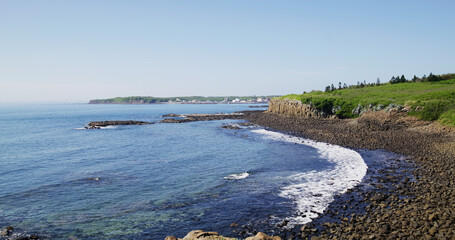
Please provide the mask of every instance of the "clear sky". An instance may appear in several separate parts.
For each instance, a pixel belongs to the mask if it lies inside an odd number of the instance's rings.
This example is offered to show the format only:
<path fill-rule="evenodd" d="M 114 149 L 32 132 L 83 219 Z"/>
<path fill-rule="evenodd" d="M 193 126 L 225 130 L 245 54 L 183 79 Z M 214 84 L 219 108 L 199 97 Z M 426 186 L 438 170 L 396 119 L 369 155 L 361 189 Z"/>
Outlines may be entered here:
<path fill-rule="evenodd" d="M 326 85 L 340 82 L 353 84 L 359 81 L 375 82 L 378 77 L 384 83 L 394 76 L 404 74 L 406 77 L 455 72 L 455 1 L 383 0 L 342 1 L 290 0 L 142 0 L 0 0 L 0 102 L 86 102 L 91 99 L 121 96 L 261 95 L 297 93 L 313 90 L 323 90 Z"/>

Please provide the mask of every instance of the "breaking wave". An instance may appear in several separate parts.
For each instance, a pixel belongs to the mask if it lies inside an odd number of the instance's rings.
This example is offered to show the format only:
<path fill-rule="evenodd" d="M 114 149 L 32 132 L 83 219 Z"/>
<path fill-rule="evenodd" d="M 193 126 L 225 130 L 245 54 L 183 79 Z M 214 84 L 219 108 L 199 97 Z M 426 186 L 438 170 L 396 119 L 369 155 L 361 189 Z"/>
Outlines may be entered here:
<path fill-rule="evenodd" d="M 231 174 L 225 177 L 224 178 L 224 179 L 231 180 L 238 180 L 247 178 L 250 174 L 247 172 L 242 172 L 244 173 Z"/>
<path fill-rule="evenodd" d="M 327 159 L 328 162 L 335 164 L 334 168 L 322 171 L 318 171 L 302 172 L 288 177 L 292 185 L 284 187 L 280 190 L 279 195 L 292 200 L 296 203 L 299 214 L 290 218 L 288 226 L 291 227 L 297 224 L 305 224 L 310 222 L 326 209 L 330 203 L 334 200 L 334 196 L 343 193 L 357 185 L 363 178 L 366 174 L 368 168 L 360 154 L 353 150 L 330 144 L 305 139 L 263 129 L 258 129 L 252 131 L 261 135 L 267 139 L 305 145 L 316 149 L 321 158 Z"/>

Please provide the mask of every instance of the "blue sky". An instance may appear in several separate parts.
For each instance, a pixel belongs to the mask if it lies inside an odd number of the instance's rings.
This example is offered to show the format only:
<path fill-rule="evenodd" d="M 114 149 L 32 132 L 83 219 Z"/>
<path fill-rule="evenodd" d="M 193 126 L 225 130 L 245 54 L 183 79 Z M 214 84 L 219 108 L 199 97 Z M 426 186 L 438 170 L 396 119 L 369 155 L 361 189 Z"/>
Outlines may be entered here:
<path fill-rule="evenodd" d="M 372 1 L 325 1 L 303 0 L 299 1 L 243 0 L 208 1 L 168 0 L 159 1 L 117 0 L 53 0 L 0 0 L 0 102 L 86 102 L 90 99 L 123 96 L 260 95 L 298 93 L 314 90 L 323 90 L 326 85 L 341 82 L 351 84 L 361 81 L 374 82 L 379 77 L 384 83 L 394 76 L 403 74 L 410 79 L 415 73 L 418 77 L 431 72 L 437 74 L 455 72 L 455 13 L 455 1 Z"/>

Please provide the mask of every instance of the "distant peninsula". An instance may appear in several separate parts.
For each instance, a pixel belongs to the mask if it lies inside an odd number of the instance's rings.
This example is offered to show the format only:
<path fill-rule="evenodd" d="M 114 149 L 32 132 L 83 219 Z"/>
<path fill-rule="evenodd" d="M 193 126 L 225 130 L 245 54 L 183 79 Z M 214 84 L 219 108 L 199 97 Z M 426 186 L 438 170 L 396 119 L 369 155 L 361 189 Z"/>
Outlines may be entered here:
<path fill-rule="evenodd" d="M 276 94 L 272 96 L 222 96 L 206 97 L 200 96 L 178 97 L 162 97 L 140 96 L 123 97 L 119 97 L 104 99 L 98 99 L 90 100 L 88 104 L 167 104 L 208 104 L 235 104 L 264 103 L 268 103 L 271 98 L 278 97 Z"/>

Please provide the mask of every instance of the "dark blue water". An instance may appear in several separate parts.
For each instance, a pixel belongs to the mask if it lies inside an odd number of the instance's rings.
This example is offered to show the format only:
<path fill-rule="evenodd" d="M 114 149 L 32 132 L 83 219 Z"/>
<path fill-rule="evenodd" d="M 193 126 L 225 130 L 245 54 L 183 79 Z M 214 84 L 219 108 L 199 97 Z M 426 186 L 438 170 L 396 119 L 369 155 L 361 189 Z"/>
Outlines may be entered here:
<path fill-rule="evenodd" d="M 234 222 L 258 226 L 264 231 L 272 231 L 276 224 L 296 212 L 296 201 L 279 193 L 284 188 L 296 182 L 291 177 L 304 172 L 318 172 L 333 169 L 335 164 L 329 161 L 313 147 L 268 139 L 254 132 L 257 127 L 236 130 L 220 128 L 224 124 L 242 122 L 238 120 L 126 126 L 96 130 L 80 130 L 87 122 L 102 120 L 132 120 L 155 121 L 161 120 L 164 113 L 206 113 L 231 112 L 248 109 L 247 105 L 63 105 L 0 105 L 0 227 L 10 225 L 21 231 L 49 236 L 53 239 L 66 239 L 71 236 L 83 239 L 163 239 L 168 235 L 184 236 L 189 230 L 202 229 L 216 231 L 226 235 L 239 236 L 229 225 Z M 250 174 L 245 179 L 225 179 L 232 174 L 246 173 Z"/>

